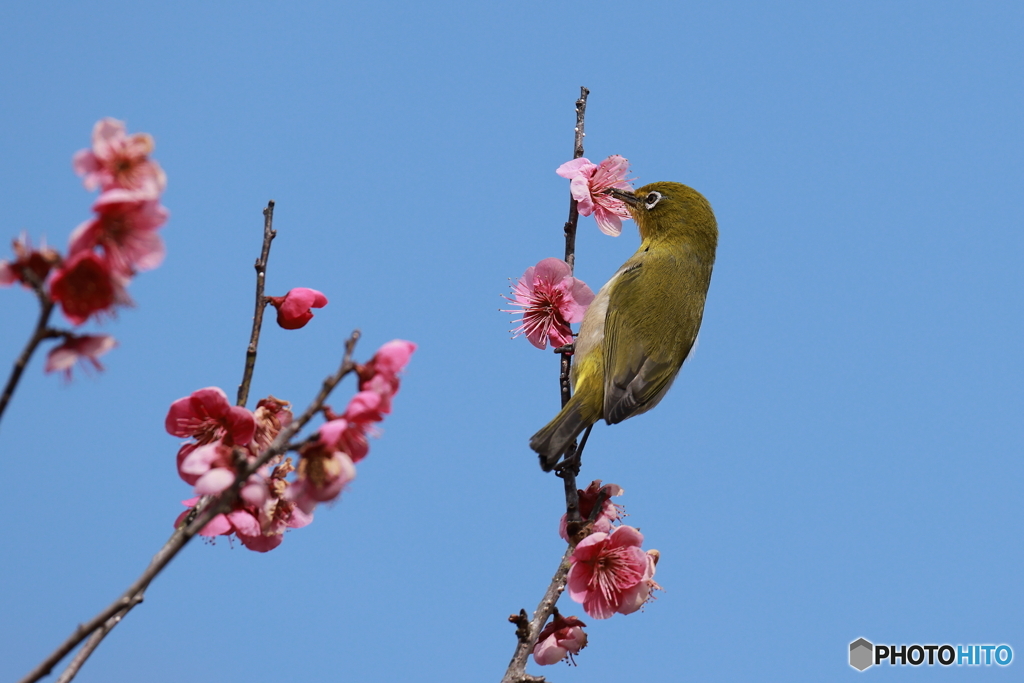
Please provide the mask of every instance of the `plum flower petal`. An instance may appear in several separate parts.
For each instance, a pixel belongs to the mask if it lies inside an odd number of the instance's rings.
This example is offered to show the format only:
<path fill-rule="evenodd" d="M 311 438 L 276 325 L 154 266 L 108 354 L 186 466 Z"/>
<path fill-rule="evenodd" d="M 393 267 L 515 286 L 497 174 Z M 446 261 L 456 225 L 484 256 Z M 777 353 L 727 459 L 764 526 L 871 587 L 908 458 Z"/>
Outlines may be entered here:
<path fill-rule="evenodd" d="M 98 371 L 103 371 L 103 366 L 98 359 L 117 345 L 116 340 L 110 335 L 86 335 L 80 336 L 68 335 L 62 343 L 49 351 L 44 369 L 47 373 L 57 371 L 62 372 L 66 380 L 70 380 L 72 375 L 72 368 L 76 363 L 80 363 L 83 369 L 88 371 L 90 365 Z"/>
<path fill-rule="evenodd" d="M 282 328 L 292 330 L 304 327 L 313 317 L 312 308 L 323 308 L 328 302 L 326 296 L 319 291 L 307 288 L 294 288 L 282 297 L 265 297 L 277 310 L 277 322 Z"/>
<path fill-rule="evenodd" d="M 212 468 L 202 475 L 197 481 L 194 488 L 195 492 L 200 495 L 208 495 L 220 493 L 229 487 L 233 482 L 235 478 L 235 473 L 233 469 L 225 468 Z"/>
<path fill-rule="evenodd" d="M 570 190 L 580 214 L 586 216 L 593 214 L 600 230 L 606 234 L 617 237 L 621 232 L 621 220 L 630 218 L 629 211 L 623 202 L 606 193 L 611 188 L 631 191 L 630 181 L 627 177 L 629 170 L 629 161 L 619 155 L 613 155 L 596 165 L 585 158 L 578 158 L 561 165 L 556 171 L 557 174 L 570 180 Z"/>
<path fill-rule="evenodd" d="M 632 597 L 629 591 L 642 581 L 649 568 L 649 557 L 640 547 L 644 538 L 636 528 L 623 525 L 608 533 L 594 533 L 579 543 L 570 558 L 571 566 L 567 579 L 571 599 L 581 603 L 588 614 L 599 619 L 607 619 L 622 608 L 627 597 Z"/>
<path fill-rule="evenodd" d="M 653 580 L 656 566 L 661 554 L 656 550 L 648 550 L 647 555 L 648 566 L 641 581 L 634 587 L 623 592 L 622 601 L 617 611 L 623 614 L 630 614 L 641 608 L 651 598 L 651 591 L 662 588 Z"/>
<path fill-rule="evenodd" d="M 520 324 L 513 331 L 514 338 L 524 334 L 536 348 L 545 349 L 549 341 L 555 348 L 572 342 L 570 323 L 580 322 L 595 293 L 585 284 L 572 276 L 571 270 L 565 261 L 554 257 L 544 259 L 534 266 L 528 268 L 512 289 L 513 297 L 503 297 L 522 310 L 509 309 L 502 311 L 523 316 L 512 322 Z"/>

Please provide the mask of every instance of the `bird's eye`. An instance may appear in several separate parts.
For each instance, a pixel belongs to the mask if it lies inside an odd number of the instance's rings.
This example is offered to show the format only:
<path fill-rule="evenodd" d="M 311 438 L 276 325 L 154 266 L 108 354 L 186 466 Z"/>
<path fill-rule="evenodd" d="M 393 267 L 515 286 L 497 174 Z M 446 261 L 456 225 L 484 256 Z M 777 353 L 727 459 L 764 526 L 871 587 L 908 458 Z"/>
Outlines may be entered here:
<path fill-rule="evenodd" d="M 645 201 L 645 205 L 648 210 L 653 209 L 656 204 L 660 201 L 662 197 L 661 193 L 656 191 L 652 191 L 646 196 Z"/>

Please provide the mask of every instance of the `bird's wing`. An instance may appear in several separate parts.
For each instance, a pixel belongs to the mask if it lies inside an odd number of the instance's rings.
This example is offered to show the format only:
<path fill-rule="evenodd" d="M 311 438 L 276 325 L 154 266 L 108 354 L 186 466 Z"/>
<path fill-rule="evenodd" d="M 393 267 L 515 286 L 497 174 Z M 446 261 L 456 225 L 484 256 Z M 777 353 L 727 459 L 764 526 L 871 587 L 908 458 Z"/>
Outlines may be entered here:
<path fill-rule="evenodd" d="M 689 334 L 685 321 L 664 320 L 666 316 L 673 318 L 681 315 L 681 311 L 665 304 L 666 293 L 644 281 L 644 290 L 638 289 L 642 274 L 642 261 L 622 271 L 611 293 L 605 323 L 604 356 L 605 369 L 604 418 L 611 425 L 653 408 L 668 390 L 693 343 L 696 330 Z M 622 306 L 627 300 L 630 304 L 628 310 Z"/>

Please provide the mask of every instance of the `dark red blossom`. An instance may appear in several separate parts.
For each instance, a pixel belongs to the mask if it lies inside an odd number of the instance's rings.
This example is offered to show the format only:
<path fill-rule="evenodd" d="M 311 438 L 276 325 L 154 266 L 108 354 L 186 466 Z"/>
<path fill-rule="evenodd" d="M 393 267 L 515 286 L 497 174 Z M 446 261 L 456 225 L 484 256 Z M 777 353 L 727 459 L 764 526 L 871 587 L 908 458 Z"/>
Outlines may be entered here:
<path fill-rule="evenodd" d="M 131 301 L 124 287 L 125 280 L 113 272 L 108 262 L 98 254 L 92 251 L 82 251 L 70 257 L 55 273 L 50 281 L 50 297 L 60 305 L 65 316 L 75 325 L 80 325 L 93 315 L 113 314 L 113 308 L 118 305 L 130 305 Z"/>

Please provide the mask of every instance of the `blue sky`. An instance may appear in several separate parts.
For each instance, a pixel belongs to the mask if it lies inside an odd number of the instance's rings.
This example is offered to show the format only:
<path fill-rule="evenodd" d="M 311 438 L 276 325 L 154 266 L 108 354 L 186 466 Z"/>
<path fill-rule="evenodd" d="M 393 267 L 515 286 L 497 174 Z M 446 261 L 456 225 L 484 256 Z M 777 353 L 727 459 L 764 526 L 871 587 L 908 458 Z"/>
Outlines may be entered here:
<path fill-rule="evenodd" d="M 714 206 L 722 234 L 699 347 L 658 409 L 621 425 L 594 428 L 581 477 L 621 484 L 629 519 L 663 555 L 656 578 L 666 591 L 642 613 L 589 623 L 590 644 L 575 667 L 530 668 L 555 680 L 853 680 L 846 649 L 859 636 L 877 643 L 1009 643 L 1024 658 L 1021 495 L 1023 430 L 1021 219 L 1024 9 L 1013 3 L 561 3 L 185 3 L 8 3 L 0 9 L 0 186 L 4 187 L 3 241 L 24 230 L 62 247 L 93 201 L 69 167 L 97 119 L 110 115 L 154 136 L 167 179 L 166 263 L 131 284 L 136 306 L 100 328 L 120 340 L 103 374 L 64 386 L 35 359 L 0 427 L 8 519 L 0 534 L 0 679 L 15 680 L 129 584 L 167 537 L 189 489 L 174 473 L 177 440 L 162 430 L 167 406 L 196 389 L 216 384 L 232 395 L 241 376 L 264 205 L 274 198 L 278 231 L 268 275 L 269 294 L 304 285 L 326 292 L 331 303 L 301 332 L 266 328 L 252 392 L 305 404 L 337 362 L 349 331 L 361 328 L 360 359 L 393 337 L 419 344 L 383 433 L 341 501 L 265 556 L 221 542 L 187 547 L 86 665 L 80 681 L 498 680 L 513 650 L 508 614 L 535 607 L 560 557 L 561 483 L 540 471 L 526 441 L 557 409 L 557 359 L 509 336 L 501 296 L 526 267 L 561 252 L 569 188 L 553 169 L 572 156 L 573 103 L 582 84 L 590 88 L 586 156 L 625 155 L 641 183 L 672 179 L 700 189 Z M 581 220 L 576 273 L 596 290 L 637 245 L 632 223 L 614 240 Z M 0 361 L 11 363 L 35 321 L 34 299 L 11 288 L 0 292 Z M 952 680 L 1013 675 L 965 667 L 941 673 Z M 353 387 L 344 383 L 334 403 L 343 406 Z M 583 612 L 565 597 L 563 613 Z"/>

